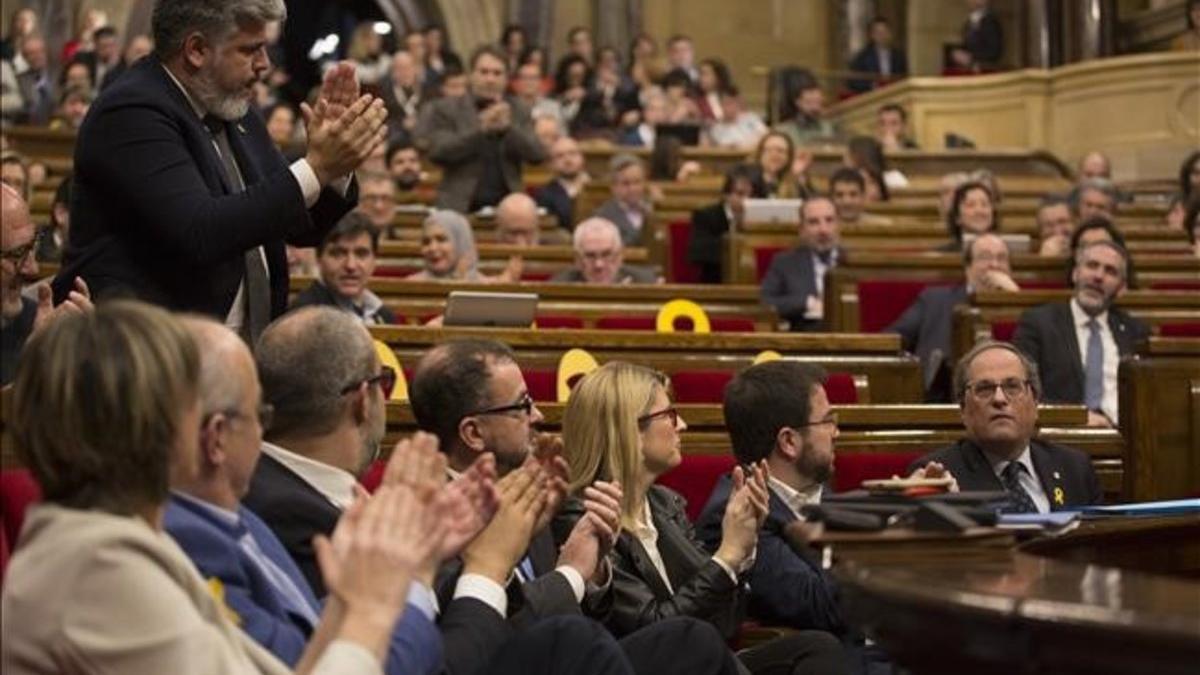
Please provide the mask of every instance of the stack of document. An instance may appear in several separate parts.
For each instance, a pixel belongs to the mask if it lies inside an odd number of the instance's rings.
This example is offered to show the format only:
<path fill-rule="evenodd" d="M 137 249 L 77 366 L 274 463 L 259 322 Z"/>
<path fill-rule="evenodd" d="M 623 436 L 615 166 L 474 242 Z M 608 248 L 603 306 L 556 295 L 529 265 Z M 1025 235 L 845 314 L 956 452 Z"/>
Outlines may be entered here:
<path fill-rule="evenodd" d="M 1200 498 L 1171 500 L 1121 504 L 1104 506 L 1089 506 L 1081 507 L 1080 511 L 1087 517 L 1107 516 L 1159 516 L 1200 514 Z"/>
<path fill-rule="evenodd" d="M 1040 533 L 1056 535 L 1070 531 L 1080 524 L 1080 513 L 1076 511 L 1057 511 L 1045 514 L 1036 513 L 1000 514 L 996 527 L 1003 529 L 1024 532 Z"/>

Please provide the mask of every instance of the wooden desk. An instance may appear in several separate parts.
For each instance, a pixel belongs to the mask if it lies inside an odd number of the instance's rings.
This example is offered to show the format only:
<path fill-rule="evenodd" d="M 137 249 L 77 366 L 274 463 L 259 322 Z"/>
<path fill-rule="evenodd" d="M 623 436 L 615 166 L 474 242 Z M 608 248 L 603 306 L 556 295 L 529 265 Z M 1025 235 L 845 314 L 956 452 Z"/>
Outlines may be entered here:
<path fill-rule="evenodd" d="M 1121 430 L 1131 451 L 1125 476 L 1125 492 L 1134 499 L 1145 500 L 1200 496 L 1200 339 L 1151 337 L 1133 356 L 1122 359 L 1118 375 Z"/>

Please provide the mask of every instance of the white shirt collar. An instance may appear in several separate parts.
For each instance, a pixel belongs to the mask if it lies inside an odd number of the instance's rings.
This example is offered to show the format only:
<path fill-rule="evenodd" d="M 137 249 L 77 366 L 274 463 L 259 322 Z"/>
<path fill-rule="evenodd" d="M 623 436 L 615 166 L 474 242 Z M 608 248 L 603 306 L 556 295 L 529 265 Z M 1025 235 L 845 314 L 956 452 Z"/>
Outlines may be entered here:
<path fill-rule="evenodd" d="M 990 464 L 996 476 L 1000 477 L 1007 465 L 1014 461 L 1019 463 L 1024 466 L 1029 475 L 1036 480 L 1038 475 L 1035 470 L 1033 465 L 1030 446 L 1027 444 L 1022 452 L 1016 459 L 1012 460 L 997 457 L 985 451 L 984 453 Z"/>
<path fill-rule="evenodd" d="M 187 502 L 213 516 L 231 526 L 236 526 L 240 524 L 240 515 L 235 511 L 231 511 L 217 505 L 178 490 L 171 490 L 172 495 L 179 500 Z"/>
<path fill-rule="evenodd" d="M 343 510 L 352 505 L 355 499 L 355 486 L 359 484 L 355 476 L 344 470 L 309 458 L 264 441 L 262 448 L 264 452 L 296 474 L 335 506 Z"/>
<path fill-rule="evenodd" d="M 1075 297 L 1072 297 L 1069 303 L 1075 327 L 1086 328 L 1087 324 L 1093 317 L 1086 312 L 1084 310 Z M 1099 324 L 1102 330 L 1108 327 L 1107 317 L 1107 309 L 1094 317 Z"/>
<path fill-rule="evenodd" d="M 170 79 L 180 90 L 184 95 L 190 106 L 199 118 L 203 119 L 206 113 L 203 107 L 194 98 L 188 90 L 164 64 L 162 67 Z"/>
<path fill-rule="evenodd" d="M 819 504 L 823 491 L 823 486 L 819 484 L 814 485 L 802 491 L 797 490 L 775 477 L 769 477 L 768 485 L 793 513 L 798 519 L 803 519 L 802 508 L 807 505 Z"/>

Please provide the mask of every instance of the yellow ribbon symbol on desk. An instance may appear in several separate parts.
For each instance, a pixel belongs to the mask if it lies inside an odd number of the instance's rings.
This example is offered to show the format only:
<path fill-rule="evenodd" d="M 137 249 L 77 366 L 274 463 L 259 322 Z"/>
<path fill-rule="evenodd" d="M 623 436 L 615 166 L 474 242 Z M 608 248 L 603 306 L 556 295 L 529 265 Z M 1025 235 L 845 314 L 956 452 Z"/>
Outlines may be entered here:
<path fill-rule="evenodd" d="M 1060 487 L 1055 487 L 1053 491 L 1053 498 L 1056 505 L 1061 506 L 1065 505 L 1065 497 L 1063 489 Z"/>

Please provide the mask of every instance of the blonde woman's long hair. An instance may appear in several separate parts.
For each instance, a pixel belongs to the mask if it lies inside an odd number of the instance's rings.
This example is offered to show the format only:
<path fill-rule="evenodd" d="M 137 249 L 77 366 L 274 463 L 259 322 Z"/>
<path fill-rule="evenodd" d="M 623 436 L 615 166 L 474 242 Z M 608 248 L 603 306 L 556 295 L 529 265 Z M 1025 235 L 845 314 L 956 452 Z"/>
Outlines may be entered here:
<path fill-rule="evenodd" d="M 619 481 L 623 489 L 622 522 L 627 528 L 635 523 L 645 496 L 636 492 L 645 472 L 638 418 L 648 412 L 658 392 L 669 390 L 669 382 L 665 375 L 649 368 L 615 360 L 581 378 L 570 397 L 562 421 L 564 452 L 570 466 L 570 490 L 576 495 L 596 480 Z"/>

